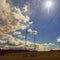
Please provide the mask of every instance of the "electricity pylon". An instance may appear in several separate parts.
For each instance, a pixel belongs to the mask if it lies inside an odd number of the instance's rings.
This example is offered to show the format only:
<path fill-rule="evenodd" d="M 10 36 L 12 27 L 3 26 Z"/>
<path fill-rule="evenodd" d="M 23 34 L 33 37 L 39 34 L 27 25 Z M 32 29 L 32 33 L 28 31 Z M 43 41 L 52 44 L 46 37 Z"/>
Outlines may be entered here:
<path fill-rule="evenodd" d="M 27 39 L 27 35 L 28 33 L 26 28 L 25 37 L 25 49 L 26 51 L 26 47 L 27 41 L 26 43 Z"/>

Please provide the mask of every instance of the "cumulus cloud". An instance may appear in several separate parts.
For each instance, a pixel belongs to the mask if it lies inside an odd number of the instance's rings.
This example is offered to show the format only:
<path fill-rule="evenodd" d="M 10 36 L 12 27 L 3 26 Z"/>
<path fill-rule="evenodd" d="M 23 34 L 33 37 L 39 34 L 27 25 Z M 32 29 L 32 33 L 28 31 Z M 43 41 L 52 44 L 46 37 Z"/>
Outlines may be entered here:
<path fill-rule="evenodd" d="M 6 41 L 0 40 L 0 45 L 5 44 L 8 42 Z"/>
<path fill-rule="evenodd" d="M 30 25 L 34 23 L 32 21 L 28 23 L 30 24 Z"/>
<path fill-rule="evenodd" d="M 24 38 L 26 37 L 22 35 L 18 35 L 18 37 L 23 38 Z"/>
<path fill-rule="evenodd" d="M 30 18 L 28 17 L 30 16 L 24 16 L 22 13 L 21 9 L 18 8 L 14 6 L 12 8 L 8 2 L 6 2 L 7 0 L 2 1 L 4 0 L 0 0 L 0 31 L 1 33 L 5 33 L 13 31 L 16 31 L 18 29 L 26 29 L 28 27 Z M 28 25 L 25 25 L 25 23 L 28 23 Z M 1 27 L 2 27 L 2 28 L 1 29 Z"/>
<path fill-rule="evenodd" d="M 30 21 L 30 20 L 29 16 L 24 16 L 22 13 L 21 9 L 13 5 L 14 4 L 10 5 L 9 1 L 10 3 L 10 0 L 0 0 L 0 39 L 6 39 L 7 40 L 7 44 L 16 45 L 21 44 L 17 41 L 16 40 L 12 35 L 7 34 L 5 33 L 14 32 L 15 35 L 17 34 L 21 34 L 21 32 L 15 32 L 15 31 L 19 29 L 23 30 L 27 28 L 28 26 L 32 24 Z M 23 9 L 25 11 L 27 11 L 27 6 L 24 6 Z M 4 43 L 4 41 L 0 41 L 0 43 Z"/>
<path fill-rule="evenodd" d="M 4 41 L 2 40 L 0 41 L 1 43 L 6 42 L 6 44 L 12 45 L 16 45 L 20 44 L 13 36 L 8 34 L 3 34 L 5 35 L 1 35 L 0 38 L 3 39 L 7 39 Z M 2 37 L 1 38 L 1 36 L 2 36 Z"/>
<path fill-rule="evenodd" d="M 52 46 L 56 44 L 51 43 L 47 44 L 51 46 Z"/>
<path fill-rule="evenodd" d="M 52 43 L 46 43 L 42 44 L 36 44 L 37 47 L 36 48 L 37 51 L 44 51 L 50 46 L 54 46 L 54 44 Z"/>
<path fill-rule="evenodd" d="M 60 50 L 60 48 L 54 48 L 56 49 L 52 49 L 55 50 Z"/>
<path fill-rule="evenodd" d="M 57 42 L 60 42 L 60 37 L 58 37 L 57 40 Z"/>
<path fill-rule="evenodd" d="M 25 6 L 21 9 L 24 11 L 21 12 L 27 12 L 28 10 L 28 6 L 27 5 L 23 5 Z"/>
<path fill-rule="evenodd" d="M 6 39 L 6 41 L 0 40 L 0 45 L 3 45 L 1 46 L 0 47 L 0 48 L 5 49 L 11 49 L 15 48 L 20 49 L 24 49 L 25 45 L 25 41 L 20 40 L 19 38 L 19 40 L 14 38 L 12 35 L 6 34 L 10 32 L 15 32 L 12 34 L 16 35 L 17 34 L 21 34 L 21 32 L 17 32 L 15 31 L 19 29 L 23 30 L 27 28 L 27 27 L 33 23 L 34 22 L 30 22 L 30 20 L 29 16 L 24 16 L 22 13 L 21 9 L 15 6 L 13 6 L 11 7 L 10 3 L 6 2 L 11 0 L 0 0 L 0 39 Z M 46 47 L 47 48 L 49 46 L 53 45 L 52 43 L 46 44 L 48 43 L 43 44 L 40 44 L 36 43 L 36 45 L 35 49 L 38 51 L 44 51 Z M 34 49 L 34 43 L 29 41 L 26 41 L 28 43 L 26 45 L 27 49 Z M 28 29 L 28 32 L 32 34 L 35 34 L 36 36 L 37 32 L 37 31 L 30 29 Z M 28 5 L 27 7 L 26 5 L 22 8 L 24 12 L 27 12 Z M 25 36 L 19 35 L 19 37 L 24 37 L 25 39 Z M 59 42 L 59 39 L 58 40 Z M 3 47 L 2 48 L 2 46 L 3 46 Z"/>
<path fill-rule="evenodd" d="M 13 32 L 13 35 L 21 35 L 23 33 L 19 32 Z"/>
<path fill-rule="evenodd" d="M 28 32 L 32 34 L 35 34 L 36 36 L 37 32 L 37 31 L 30 29 L 28 29 Z"/>
<path fill-rule="evenodd" d="M 48 48 L 50 46 L 54 46 L 56 44 L 51 43 L 47 43 L 49 44 L 45 43 L 42 45 Z"/>
<path fill-rule="evenodd" d="M 12 11 L 13 16 L 21 22 L 25 22 L 23 23 L 29 22 L 30 19 L 29 16 L 24 16 L 21 11 L 20 8 L 14 7 L 12 9 L 13 13 Z"/>
<path fill-rule="evenodd" d="M 0 48 L 4 49 L 16 49 L 14 48 L 20 49 L 24 49 L 25 45 L 25 40 L 16 39 L 11 36 L 8 36 L 8 40 L 6 42 L 2 41 L 1 40 L 1 45 L 4 43 L 6 45 L 2 45 L 4 46 Z M 39 51 L 46 51 L 44 50 L 50 46 L 53 46 L 55 44 L 51 43 L 46 44 L 48 43 L 41 44 L 35 43 L 35 47 L 34 46 L 34 42 L 28 41 L 27 39 L 26 44 L 26 49 L 30 50 L 34 50 L 34 49 L 35 48 L 35 50 Z"/>

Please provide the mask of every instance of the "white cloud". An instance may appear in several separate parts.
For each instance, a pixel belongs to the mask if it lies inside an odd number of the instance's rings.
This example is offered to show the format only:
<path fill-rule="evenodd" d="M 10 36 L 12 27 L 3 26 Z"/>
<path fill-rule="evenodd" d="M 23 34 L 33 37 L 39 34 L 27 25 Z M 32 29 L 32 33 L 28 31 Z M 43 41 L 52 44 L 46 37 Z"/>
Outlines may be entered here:
<path fill-rule="evenodd" d="M 22 13 L 21 9 L 14 6 L 12 8 L 11 5 L 7 2 L 6 1 L 8 0 L 0 0 L 0 38 L 2 39 L 6 39 L 6 42 L 1 40 L 0 41 L 1 45 L 4 47 L 0 47 L 0 48 L 7 49 L 5 48 L 10 49 L 16 48 L 19 49 L 24 49 L 25 45 L 25 41 L 19 40 L 16 39 L 11 35 L 5 33 L 14 32 L 15 35 L 16 34 L 22 34 L 19 32 L 15 32 L 16 30 L 20 29 L 24 30 L 25 29 L 31 24 L 34 22 L 30 22 L 30 20 L 29 16 L 24 16 Z M 43 51 L 49 46 L 54 45 L 52 43 L 46 44 L 48 43 L 42 44 L 40 44 L 36 43 L 36 50 L 39 51 Z M 34 47 L 34 43 L 29 41 L 26 41 L 27 43 L 26 47 L 28 48 L 26 49 L 33 49 Z M 37 34 L 37 31 L 30 29 L 27 31 L 32 34 Z M 23 8 L 24 12 L 28 11 L 27 10 L 27 8 L 26 4 Z M 20 35 L 19 37 L 26 37 L 21 35 Z M 6 43 L 6 45 L 2 45 L 4 43 Z M 27 22 L 27 26 L 26 24 Z M 10 1 L 11 0 L 9 0 L 9 1 Z"/>
<path fill-rule="evenodd" d="M 11 41 L 10 39 L 7 44 L 15 45 L 19 45 L 20 43 L 18 41 L 14 40 Z"/>
<path fill-rule="evenodd" d="M 32 32 L 32 29 L 28 29 L 28 32 Z"/>
<path fill-rule="evenodd" d="M 55 50 L 60 50 L 60 48 L 54 48 L 56 49 L 52 49 Z"/>
<path fill-rule="evenodd" d="M 21 9 L 24 11 L 21 12 L 27 12 L 28 10 L 28 6 L 27 5 L 23 5 L 25 6 Z"/>
<path fill-rule="evenodd" d="M 49 44 L 45 43 L 42 45 L 47 46 L 45 47 L 56 45 L 52 43 L 47 43 Z"/>
<path fill-rule="evenodd" d="M 43 44 L 37 44 L 37 46 L 36 50 L 40 51 L 44 51 L 50 46 L 54 46 L 54 44 L 52 43 L 47 43 L 49 44 L 45 43 Z"/>
<path fill-rule="evenodd" d="M 52 46 L 56 44 L 51 43 L 47 44 L 51 46 Z"/>
<path fill-rule="evenodd" d="M 16 45 L 20 44 L 18 43 L 20 42 L 16 41 L 16 39 L 12 36 L 8 34 L 2 35 L 3 37 L 0 38 L 2 39 L 6 39 L 7 44 Z M 5 41 L 1 40 L 1 42 L 0 40 L 1 44 Z"/>
<path fill-rule="evenodd" d="M 15 31 L 19 29 L 23 29 L 23 30 L 27 28 L 28 26 L 29 25 L 31 25 L 29 23 L 30 19 L 29 16 L 24 16 L 22 13 L 21 9 L 16 7 L 16 6 L 11 7 L 9 3 L 5 1 L 7 1 L 8 0 L 1 1 L 3 0 L 0 0 L 0 31 L 1 33 L 5 33 Z M 24 24 L 27 23 L 29 24 L 28 25 L 26 25 Z M 22 25 L 22 23 L 23 23 L 23 24 Z M 2 28 L 1 29 L 1 27 L 2 27 Z"/>
<path fill-rule="evenodd" d="M 13 32 L 14 35 L 21 35 L 21 32 Z"/>
<path fill-rule="evenodd" d="M 30 25 L 34 23 L 32 21 L 28 23 L 30 24 Z"/>
<path fill-rule="evenodd" d="M 57 42 L 60 42 L 60 37 L 58 37 L 57 40 Z"/>
<path fill-rule="evenodd" d="M 0 46 L 2 44 L 6 44 L 8 42 L 6 41 L 0 40 Z"/>
<path fill-rule="evenodd" d="M 11 35 L 5 33 L 14 32 L 15 35 L 17 34 L 21 34 L 21 32 L 15 32 L 15 31 L 19 29 L 23 30 L 27 28 L 31 23 L 32 22 L 29 22 L 30 20 L 29 16 L 24 16 L 22 13 L 21 9 L 15 6 L 12 5 L 14 4 L 10 5 L 10 2 L 9 4 L 10 1 L 11 0 L 0 0 L 0 39 L 6 39 L 8 41 L 7 44 L 17 45 L 20 44 L 17 40 L 16 42 L 16 39 Z M 24 10 L 27 11 L 27 6 L 24 6 Z M 4 41 L 0 41 L 2 43 Z M 6 2 L 8 1 L 9 1 L 9 2 Z M 23 7 L 22 6 L 22 8 L 23 8 Z M 27 23 L 27 24 L 26 25 L 26 23 Z"/>
<path fill-rule="evenodd" d="M 11 36 L 8 36 L 8 39 L 6 45 L 5 44 L 3 49 L 7 49 L 5 48 L 12 49 L 16 48 L 19 49 L 24 49 L 25 45 L 25 40 L 16 39 Z M 55 44 L 51 43 L 46 44 L 48 43 L 41 44 L 35 43 L 35 50 L 40 51 L 45 51 L 45 48 L 46 50 L 49 46 L 53 46 Z M 27 39 L 26 44 L 26 48 L 29 50 L 34 50 L 34 42 L 28 41 Z"/>
<path fill-rule="evenodd" d="M 23 38 L 24 38 L 26 37 L 22 35 L 18 35 L 18 37 Z"/>
<path fill-rule="evenodd" d="M 34 30 L 30 29 L 27 30 L 27 31 L 32 34 L 35 34 L 35 36 L 38 32 Z"/>

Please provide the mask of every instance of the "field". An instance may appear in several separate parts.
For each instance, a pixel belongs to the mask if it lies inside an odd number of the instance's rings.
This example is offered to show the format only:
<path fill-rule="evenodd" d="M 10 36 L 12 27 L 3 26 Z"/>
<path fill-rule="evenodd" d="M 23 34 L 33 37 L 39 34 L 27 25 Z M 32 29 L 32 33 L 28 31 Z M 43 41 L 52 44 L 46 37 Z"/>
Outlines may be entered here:
<path fill-rule="evenodd" d="M 0 56 L 0 60 L 60 60 L 60 52 L 56 52 L 52 51 L 54 52 L 26 52 L 14 53 L 10 53 L 4 55 L 6 56 Z"/>

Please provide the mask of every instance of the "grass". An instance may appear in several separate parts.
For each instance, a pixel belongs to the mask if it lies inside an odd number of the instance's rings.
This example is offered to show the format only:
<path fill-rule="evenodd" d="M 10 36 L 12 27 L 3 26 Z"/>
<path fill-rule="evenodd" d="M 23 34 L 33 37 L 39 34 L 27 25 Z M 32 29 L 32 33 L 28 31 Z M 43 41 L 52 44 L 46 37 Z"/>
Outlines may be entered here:
<path fill-rule="evenodd" d="M 10 54 L 5 54 L 5 56 L 0 56 L 0 60 L 4 60 L 2 59 L 9 60 L 7 59 L 13 60 L 11 59 L 18 60 L 60 60 L 60 52 L 22 52 L 24 53 L 20 52 L 22 53 L 10 53 L 12 54 L 8 53 Z"/>

